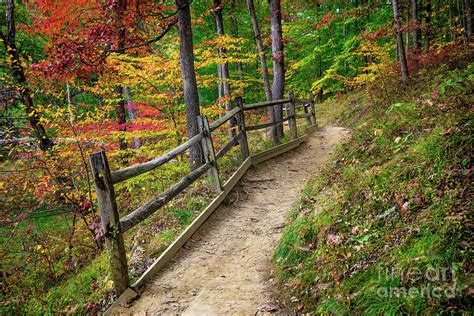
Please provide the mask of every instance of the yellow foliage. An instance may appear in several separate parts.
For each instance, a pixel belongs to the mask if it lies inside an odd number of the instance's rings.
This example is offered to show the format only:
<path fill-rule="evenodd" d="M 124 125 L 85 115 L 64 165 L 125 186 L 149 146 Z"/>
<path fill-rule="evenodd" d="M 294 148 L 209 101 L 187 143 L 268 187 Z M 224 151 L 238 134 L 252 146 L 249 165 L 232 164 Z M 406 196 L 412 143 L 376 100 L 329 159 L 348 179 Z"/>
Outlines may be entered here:
<path fill-rule="evenodd" d="M 380 45 L 374 41 L 365 40 L 361 44 L 357 50 L 353 52 L 354 55 L 358 55 L 367 58 L 370 62 L 368 65 L 362 68 L 362 72 L 346 84 L 353 86 L 362 86 L 365 84 L 373 82 L 379 79 L 379 76 L 384 73 L 387 66 L 391 65 L 390 54 L 391 44 L 387 43 L 384 45 Z"/>

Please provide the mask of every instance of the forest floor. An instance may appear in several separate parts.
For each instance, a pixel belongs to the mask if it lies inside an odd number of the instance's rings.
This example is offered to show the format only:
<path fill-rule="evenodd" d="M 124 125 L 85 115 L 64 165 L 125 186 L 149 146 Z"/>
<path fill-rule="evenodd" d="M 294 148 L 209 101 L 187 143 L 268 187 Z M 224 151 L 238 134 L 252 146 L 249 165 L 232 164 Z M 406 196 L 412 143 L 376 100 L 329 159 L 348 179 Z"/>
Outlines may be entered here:
<path fill-rule="evenodd" d="M 307 143 L 292 151 L 263 163 L 255 168 L 251 168 L 242 181 L 234 190 L 227 205 L 222 205 L 199 230 L 177 255 L 173 262 L 145 287 L 140 297 L 129 306 L 115 309 L 113 314 L 218 314 L 253 314 L 276 309 L 272 294 L 275 285 L 271 275 L 271 257 L 281 236 L 287 214 L 298 199 L 308 179 L 328 160 L 336 145 L 349 137 L 349 130 L 338 127 L 325 127 L 312 135 Z"/>

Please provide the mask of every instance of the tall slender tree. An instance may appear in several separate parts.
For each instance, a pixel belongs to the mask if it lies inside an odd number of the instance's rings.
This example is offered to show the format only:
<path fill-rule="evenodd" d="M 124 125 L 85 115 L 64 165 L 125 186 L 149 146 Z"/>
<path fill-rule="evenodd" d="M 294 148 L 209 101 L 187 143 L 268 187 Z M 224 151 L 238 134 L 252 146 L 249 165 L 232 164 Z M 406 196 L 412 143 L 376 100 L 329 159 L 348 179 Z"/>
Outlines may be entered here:
<path fill-rule="evenodd" d="M 406 7 L 406 28 L 405 37 L 406 35 L 405 42 L 405 50 L 406 54 L 408 54 L 410 42 L 410 9 L 408 5 Z"/>
<path fill-rule="evenodd" d="M 472 5 L 471 0 L 463 0 L 464 4 L 464 34 L 463 32 L 465 46 L 468 46 L 470 42 L 472 34 Z"/>
<path fill-rule="evenodd" d="M 250 15 L 254 33 L 256 45 L 262 69 L 262 77 L 263 75 L 265 93 L 267 101 L 272 101 L 272 92 L 270 84 L 269 74 L 268 69 L 265 52 L 261 36 L 261 34 L 256 15 L 255 8 L 253 0 L 247 0 L 247 4 L 248 10 Z"/>
<path fill-rule="evenodd" d="M 431 0 L 425 0 L 425 35 L 424 50 L 427 52 L 430 46 L 431 36 L 431 19 L 432 9 Z"/>
<path fill-rule="evenodd" d="M 117 35 L 117 54 L 124 54 L 125 52 L 126 30 L 123 21 L 125 13 L 127 6 L 126 0 L 118 0 L 114 5 L 116 22 L 118 26 Z M 118 100 L 116 105 L 117 109 L 117 120 L 119 128 L 119 131 L 124 132 L 126 131 L 126 118 L 125 101 L 123 95 L 124 91 L 122 85 L 116 85 L 115 90 L 116 96 Z M 119 149 L 127 149 L 127 142 L 123 137 L 119 137 Z"/>
<path fill-rule="evenodd" d="M 132 96 L 131 93 L 130 88 L 126 87 L 124 87 L 123 90 L 127 104 L 127 110 L 128 116 L 130 120 L 131 121 L 135 120 L 135 112 L 133 108 Z M 139 137 L 135 137 L 134 140 L 134 145 L 135 149 L 139 149 L 141 146 L 141 142 Z"/>
<path fill-rule="evenodd" d="M 271 31 L 272 35 L 272 48 L 273 70 L 272 97 L 273 100 L 282 99 L 284 94 L 285 75 L 284 66 L 284 46 L 282 38 L 281 4 L 280 0 L 269 0 L 270 8 Z M 281 104 L 274 107 L 274 118 L 277 120 L 282 120 L 283 116 Z M 283 124 L 279 124 L 276 129 L 279 138 L 283 136 Z"/>
<path fill-rule="evenodd" d="M 240 11 L 236 0 L 231 0 L 231 6 L 232 12 L 230 16 L 230 31 L 233 37 L 239 37 L 239 19 L 238 17 L 241 12 Z M 235 70 L 237 71 L 238 77 L 241 82 L 244 80 L 244 75 L 242 62 L 240 61 L 239 61 L 235 63 Z"/>
<path fill-rule="evenodd" d="M 417 0 L 411 0 L 412 14 L 413 34 L 413 50 L 416 54 L 420 49 L 420 40 L 421 34 L 420 23 L 418 15 L 418 9 Z"/>
<path fill-rule="evenodd" d="M 264 88 L 267 101 L 272 101 L 272 94 L 267 63 L 265 51 L 262 40 L 261 34 L 256 15 L 255 8 L 253 0 L 247 0 L 247 4 L 248 10 L 250 15 L 254 33 L 255 41 L 259 57 L 262 70 L 262 75 L 264 83 Z M 274 145 L 278 143 L 278 136 L 276 127 L 272 125 L 271 132 Z M 273 107 L 267 107 L 269 121 L 275 121 Z"/>
<path fill-rule="evenodd" d="M 33 100 L 31 96 L 32 94 L 26 78 L 25 73 L 16 44 L 15 6 L 14 1 L 12 0 L 6 0 L 6 20 L 7 34 L 1 34 L 1 38 L 4 44 L 6 52 L 10 55 L 10 66 L 13 76 L 17 82 L 18 86 L 18 90 L 23 102 L 24 108 L 26 113 L 34 135 L 39 140 L 39 147 L 43 150 L 47 150 L 54 144 L 46 133 L 45 127 L 41 124 L 39 115 L 35 107 Z"/>
<path fill-rule="evenodd" d="M 218 94 L 219 103 L 220 105 L 220 99 L 221 101 L 224 97 L 223 90 L 223 81 L 221 80 L 222 76 L 222 69 L 221 64 L 217 64 L 217 69 L 218 87 Z"/>
<path fill-rule="evenodd" d="M 401 23 L 399 13 L 398 0 L 392 0 L 393 9 L 395 25 L 396 37 L 397 44 L 398 50 L 398 54 L 400 63 L 402 79 L 404 83 L 408 82 L 409 75 L 405 49 L 404 50 L 403 35 L 401 29 Z"/>
<path fill-rule="evenodd" d="M 199 133 L 198 123 L 197 119 L 200 114 L 199 98 L 194 63 L 193 36 L 191 22 L 190 6 L 191 0 L 176 0 L 178 23 L 180 42 L 180 66 L 182 74 L 184 98 L 186 109 L 186 117 L 188 138 L 191 138 Z M 190 169 L 193 170 L 202 165 L 202 156 L 200 146 L 197 144 L 190 149 Z"/>
<path fill-rule="evenodd" d="M 226 112 L 231 112 L 231 91 L 229 79 L 229 69 L 227 61 L 224 62 L 220 64 L 220 76 L 219 80 L 222 81 L 222 85 L 225 102 L 225 108 Z M 214 13 L 216 28 L 216 33 L 218 37 L 225 35 L 224 28 L 223 18 L 222 11 L 223 9 L 221 0 L 214 0 Z M 226 50 L 223 48 L 218 48 L 218 54 L 220 58 L 224 58 L 226 54 Z M 235 125 L 235 121 L 231 119 L 230 122 L 229 137 L 233 137 L 233 131 L 232 127 Z"/>

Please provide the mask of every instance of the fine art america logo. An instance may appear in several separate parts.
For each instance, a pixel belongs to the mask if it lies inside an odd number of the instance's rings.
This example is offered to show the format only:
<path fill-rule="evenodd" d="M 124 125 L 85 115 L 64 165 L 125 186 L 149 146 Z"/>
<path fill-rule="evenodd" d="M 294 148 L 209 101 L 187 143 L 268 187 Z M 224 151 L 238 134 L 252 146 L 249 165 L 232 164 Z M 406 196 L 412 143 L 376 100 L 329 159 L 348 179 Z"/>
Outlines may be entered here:
<path fill-rule="evenodd" d="M 433 267 L 426 269 L 420 269 L 415 267 L 404 269 L 393 267 L 379 268 L 378 274 L 379 282 L 388 286 L 381 286 L 377 288 L 377 295 L 384 298 L 399 297 L 425 297 L 429 299 L 434 298 L 434 299 L 445 298 L 447 299 L 456 297 L 456 288 L 455 284 L 456 276 L 456 268 L 454 265 L 451 267 Z M 395 286 L 398 282 L 399 286 Z"/>

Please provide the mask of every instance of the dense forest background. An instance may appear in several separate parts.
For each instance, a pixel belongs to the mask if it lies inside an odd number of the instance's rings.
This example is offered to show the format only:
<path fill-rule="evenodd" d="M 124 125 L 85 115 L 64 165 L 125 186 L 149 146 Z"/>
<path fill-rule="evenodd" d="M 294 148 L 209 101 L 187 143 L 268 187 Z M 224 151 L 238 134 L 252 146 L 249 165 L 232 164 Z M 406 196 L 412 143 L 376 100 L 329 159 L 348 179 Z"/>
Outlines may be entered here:
<path fill-rule="evenodd" d="M 454 102 L 465 107 L 468 102 L 462 98 L 467 85 L 472 82 L 472 3 L 468 0 L 394 0 L 390 1 L 354 0 L 343 1 L 217 0 L 172 1 L 124 0 L 91 1 L 87 0 L 51 0 L 21 1 L 5 0 L 0 5 L 1 36 L 0 55 L 0 162 L 2 310 L 31 312 L 60 311 L 97 311 L 110 304 L 113 294 L 88 161 L 89 153 L 106 149 L 112 170 L 150 160 L 172 149 L 197 132 L 196 116 L 202 114 L 215 119 L 234 107 L 237 96 L 249 103 L 286 97 L 291 89 L 299 99 L 314 97 L 319 104 L 358 90 L 375 107 L 401 106 L 398 100 L 405 92 L 430 87 L 432 100 L 455 93 Z M 209 185 L 203 181 L 181 198 L 149 220 L 144 228 L 134 230 L 128 235 L 127 248 L 132 249 L 131 268 L 137 277 L 152 260 L 140 260 L 137 245 L 146 240 L 147 259 L 156 257 L 208 202 Z M 200 163 L 201 157 L 197 147 L 190 155 L 183 155 L 158 170 L 118 185 L 119 209 L 125 214 L 167 187 Z M 283 140 L 283 130 L 275 129 L 251 137 L 256 146 L 264 147 Z M 276 107 L 268 113 L 261 112 L 247 119 L 260 123 L 278 119 L 282 111 Z M 438 79 L 436 87 L 424 83 L 433 69 L 458 70 Z M 221 169 L 229 173 L 237 164 L 240 158 L 236 154 L 223 162 Z M 230 126 L 225 126 L 215 142 L 220 145 L 228 138 Z"/>

